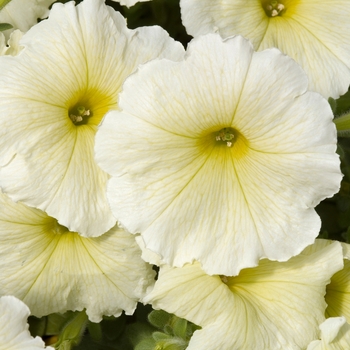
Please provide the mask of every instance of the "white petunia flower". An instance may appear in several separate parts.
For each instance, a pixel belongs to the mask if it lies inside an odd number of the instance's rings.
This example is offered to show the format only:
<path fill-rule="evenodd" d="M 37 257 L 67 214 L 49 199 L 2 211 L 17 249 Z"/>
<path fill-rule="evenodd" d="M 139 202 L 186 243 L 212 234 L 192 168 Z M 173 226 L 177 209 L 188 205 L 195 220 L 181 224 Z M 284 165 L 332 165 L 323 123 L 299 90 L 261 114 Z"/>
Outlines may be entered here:
<path fill-rule="evenodd" d="M 0 286 L 0 295 L 13 295 L 21 299 L 27 304 L 34 315 L 39 317 L 52 313 L 70 310 L 81 310 L 85 308 L 90 320 L 94 322 L 99 322 L 103 315 L 110 315 L 119 316 L 124 309 L 127 314 L 133 314 L 138 301 L 144 294 L 146 289 L 154 283 L 154 273 L 150 265 L 146 264 L 141 258 L 141 252 L 135 241 L 135 237 L 122 229 L 116 226 L 102 236 L 95 238 L 85 238 L 74 232 L 70 232 L 64 227 L 58 224 L 57 220 L 37 209 L 28 207 L 21 203 L 13 202 L 1 193 L 0 200 L 0 269 L 1 273 Z"/>
<path fill-rule="evenodd" d="M 313 208 L 319 201 L 338 192 L 341 176 L 336 148 L 336 132 L 328 102 L 316 93 L 307 92 L 307 79 L 304 72 L 293 60 L 274 49 L 256 53 L 248 42 L 239 36 L 223 41 L 217 33 L 197 38 L 189 46 L 186 59 L 180 63 L 163 60 L 146 64 L 126 80 L 120 99 L 120 110 L 107 113 L 96 137 L 96 158 L 101 167 L 111 175 L 107 191 L 111 207 L 117 219 L 132 233 L 140 232 L 147 248 L 160 255 L 167 264 L 177 267 L 197 259 L 208 274 L 237 275 L 242 268 L 256 266 L 260 258 L 283 261 L 299 253 L 317 237 L 321 222 Z"/>
<path fill-rule="evenodd" d="M 111 8 L 105 5 L 103 0 L 85 0 L 76 7 L 73 2 L 54 5 L 49 19 L 41 22 L 24 35 L 20 43 L 25 49 L 16 57 L 0 56 L 0 187 L 15 201 L 19 200 L 45 211 L 50 215 L 58 219 L 59 223 L 84 236 L 98 236 L 114 226 L 115 222 L 106 199 L 105 189 L 108 175 L 98 167 L 94 160 L 93 153 L 95 134 L 98 125 L 107 111 L 118 108 L 118 94 L 126 77 L 134 71 L 140 63 L 159 57 L 182 58 L 184 51 L 182 45 L 173 41 L 161 27 L 148 27 L 130 30 L 126 27 L 125 19 Z"/>
<path fill-rule="evenodd" d="M 326 306 L 324 295 L 331 276 L 342 267 L 342 254 L 339 242 L 317 249 L 318 242 L 315 242 L 316 251 L 307 251 L 302 254 L 292 258 L 287 262 L 273 262 L 265 259 L 260 261 L 259 267 L 242 270 L 238 276 L 232 277 L 207 275 L 197 263 L 179 268 L 161 267 L 158 279 L 153 290 L 142 301 L 152 304 L 154 309 L 162 309 L 188 320 L 203 328 L 194 333 L 186 350 L 211 349 L 222 349 L 238 350 L 245 349 L 274 350 L 280 349 L 287 350 L 305 349 L 310 342 L 320 336 L 318 328 L 325 318 L 324 313 Z"/>
<path fill-rule="evenodd" d="M 189 34 L 196 36 L 217 31 L 224 37 L 240 34 L 251 40 L 256 50 L 260 51 L 270 47 L 276 47 L 297 61 L 305 70 L 309 79 L 309 89 L 319 92 L 326 98 L 330 97 L 337 98 L 346 92 L 350 83 L 350 20 L 350 8 L 348 0 L 277 0 L 231 0 L 227 1 L 217 0 L 181 0 L 180 3 L 183 22 Z"/>
<path fill-rule="evenodd" d="M 350 345 L 350 325 L 346 321 L 345 317 L 330 317 L 320 325 L 321 335 L 321 340 L 316 340 L 311 342 L 307 348 L 307 350 L 344 350 L 349 349 Z"/>
<path fill-rule="evenodd" d="M 135 4 L 139 2 L 143 2 L 152 1 L 150 0 L 113 0 L 111 1 L 117 2 L 124 6 L 131 7 L 135 5 Z"/>
<path fill-rule="evenodd" d="M 12 296 L 4 296 L 0 298 L 0 350 L 38 350 L 40 349 L 55 350 L 51 347 L 45 347 L 43 340 L 39 337 L 32 338 L 28 329 L 29 327 L 27 320 L 30 314 L 30 310 L 23 302 Z"/>
<path fill-rule="evenodd" d="M 9 38 L 10 33 L 15 29 L 19 29 L 23 32 L 27 31 L 33 26 L 37 23 L 38 18 L 42 19 L 48 16 L 49 12 L 49 7 L 55 0 L 11 0 L 0 12 L 0 23 L 10 23 L 13 27 L 12 29 L 4 31 L 6 38 Z"/>

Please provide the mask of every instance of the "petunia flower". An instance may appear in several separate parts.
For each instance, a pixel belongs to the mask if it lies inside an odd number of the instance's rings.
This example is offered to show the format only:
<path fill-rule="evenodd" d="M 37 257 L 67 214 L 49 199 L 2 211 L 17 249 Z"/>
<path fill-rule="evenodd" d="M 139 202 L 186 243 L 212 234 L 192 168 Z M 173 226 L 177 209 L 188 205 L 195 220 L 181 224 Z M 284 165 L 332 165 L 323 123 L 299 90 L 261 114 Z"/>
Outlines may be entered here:
<path fill-rule="evenodd" d="M 49 12 L 49 7 L 55 0 L 12 0 L 1 9 L 0 14 L 0 23 L 7 23 L 12 24 L 13 28 L 3 32 L 7 39 L 14 29 L 19 29 L 23 32 L 27 32 L 30 28 L 36 24 L 38 20 L 38 18 L 42 19 L 48 16 Z"/>
<path fill-rule="evenodd" d="M 180 3 L 183 22 L 189 34 L 196 36 L 217 31 L 224 37 L 240 34 L 252 41 L 255 49 L 259 51 L 271 47 L 276 47 L 297 61 L 307 73 L 309 80 L 309 89 L 319 92 L 326 98 L 330 97 L 337 98 L 346 92 L 350 83 L 350 21 L 350 8 L 348 0 L 338 0 L 334 1 L 322 0 L 315 1 L 311 0 L 231 0 L 227 1 L 215 0 L 181 0 Z"/>
<path fill-rule="evenodd" d="M 135 237 L 124 230 L 116 226 L 100 237 L 94 238 L 86 238 L 58 224 L 57 220 L 49 216 L 40 210 L 29 207 L 19 202 L 15 203 L 2 193 L 0 199 L 0 268 L 1 272 L 0 287 L 0 295 L 13 295 L 22 300 L 28 305 L 32 313 L 38 317 L 57 312 L 64 312 L 68 310 L 81 310 L 85 308 L 90 320 L 94 322 L 99 322 L 103 315 L 110 315 L 119 316 L 124 309 L 126 314 L 133 314 L 138 301 L 144 294 L 146 289 L 154 283 L 154 274 L 152 268 L 141 259 L 141 252 L 135 241 Z"/>
<path fill-rule="evenodd" d="M 345 317 L 330 317 L 320 325 L 321 335 L 321 340 L 315 340 L 311 342 L 307 348 L 307 350 L 344 350 L 349 348 L 350 342 L 350 325 L 346 321 Z"/>
<path fill-rule="evenodd" d="M 96 136 L 96 158 L 100 166 L 111 175 L 107 190 L 109 201 L 115 217 L 132 233 L 140 232 L 146 248 L 160 255 L 165 263 L 178 267 L 195 260 L 199 261 L 206 272 L 212 274 L 237 275 L 242 268 L 256 266 L 260 258 L 283 261 L 299 253 L 317 237 L 321 222 L 314 209 L 315 204 L 338 191 L 341 176 L 336 148 L 336 132 L 332 120 L 332 113 L 327 101 L 318 94 L 307 91 L 307 79 L 304 72 L 293 60 L 274 49 L 256 53 L 249 42 L 238 36 L 223 41 L 217 33 L 196 38 L 189 46 L 186 59 L 180 62 L 165 60 L 147 63 L 126 80 L 119 101 L 120 111 L 108 112 Z"/>
<path fill-rule="evenodd" d="M 175 43 L 161 27 L 151 27 L 129 30 L 123 17 L 105 4 L 103 0 L 85 0 L 76 7 L 73 2 L 53 5 L 49 19 L 41 22 L 24 35 L 19 44 L 26 47 L 17 57 L 0 56 L 0 187 L 15 201 L 19 200 L 45 211 L 69 229 L 85 236 L 100 235 L 116 224 L 106 199 L 105 190 L 108 175 L 98 167 L 94 160 L 93 151 L 95 134 L 98 125 L 107 111 L 118 108 L 118 94 L 126 77 L 134 71 L 140 63 L 159 57 L 179 59 L 185 52 L 181 44 Z"/>
<path fill-rule="evenodd" d="M 28 329 L 29 327 L 27 320 L 30 314 L 30 310 L 23 302 L 12 296 L 4 296 L 0 298 L 0 350 L 38 350 L 40 349 L 55 350 L 51 347 L 45 347 L 43 340 L 39 337 L 32 338 Z"/>
<path fill-rule="evenodd" d="M 319 338 L 319 326 L 325 319 L 324 313 L 326 306 L 324 295 L 331 276 L 342 267 L 341 245 L 337 242 L 327 246 L 316 247 L 315 251 L 308 250 L 286 262 L 273 262 L 265 259 L 255 268 L 243 269 L 238 276 L 232 277 L 205 274 L 198 263 L 188 264 L 180 268 L 172 268 L 168 266 L 161 266 L 158 279 L 153 290 L 142 301 L 152 304 L 154 309 L 162 309 L 188 320 L 203 328 L 194 333 L 186 350 L 211 349 L 227 349 L 234 350 L 245 349 L 274 350 L 281 349 L 285 350 L 304 349 L 313 340 Z"/>

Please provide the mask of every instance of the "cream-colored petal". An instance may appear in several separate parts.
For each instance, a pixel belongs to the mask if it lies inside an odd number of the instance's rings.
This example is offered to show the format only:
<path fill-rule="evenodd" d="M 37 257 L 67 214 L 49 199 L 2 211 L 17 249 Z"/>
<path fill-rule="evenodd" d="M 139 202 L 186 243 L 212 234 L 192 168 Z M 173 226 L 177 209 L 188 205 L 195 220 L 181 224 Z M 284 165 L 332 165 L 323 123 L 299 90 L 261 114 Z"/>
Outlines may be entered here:
<path fill-rule="evenodd" d="M 43 340 L 39 337 L 32 338 L 28 329 L 27 319 L 30 314 L 30 310 L 23 302 L 12 296 L 4 296 L 0 298 L 0 350 L 38 350 L 40 349 L 55 350 L 51 347 L 45 347 Z"/>
<path fill-rule="evenodd" d="M 129 7 L 131 7 L 135 5 L 136 3 L 141 2 L 152 1 L 150 0 L 113 0 L 111 1 L 118 2 L 122 5 Z"/>
<path fill-rule="evenodd" d="M 224 1 L 214 0 L 180 0 L 181 14 L 182 21 L 188 33 L 193 36 L 197 36 L 218 31 L 222 36 L 227 37 L 238 34 L 242 34 L 238 31 L 243 27 L 246 31 L 241 30 L 243 36 L 249 37 L 254 45 L 262 40 L 268 26 L 269 22 L 259 0 L 253 0 L 249 1 L 243 0 Z"/>
<path fill-rule="evenodd" d="M 98 236 L 114 226 L 116 221 L 109 208 L 105 192 L 108 175 L 96 165 L 93 155 L 94 140 L 97 127 L 107 110 L 118 108 L 118 94 L 125 78 L 135 70 L 139 64 L 158 57 L 180 59 L 184 52 L 182 45 L 174 42 L 161 27 L 152 27 L 129 30 L 122 16 L 104 4 L 102 0 L 87 0 L 75 7 L 73 2 L 54 5 L 49 19 L 38 24 L 27 33 L 19 43 L 26 47 L 18 57 L 0 57 L 0 146 L 2 150 L 0 157 L 0 186 L 13 199 L 44 210 L 69 229 L 85 236 Z M 75 125 L 70 118 L 75 106 L 81 104 L 93 114 L 84 125 Z"/>
<path fill-rule="evenodd" d="M 311 342 L 307 348 L 307 350 L 344 350 L 349 348 L 350 342 L 350 325 L 346 321 L 345 317 L 333 317 L 329 318 L 320 325 L 321 335 L 321 340 L 316 340 Z"/>
<path fill-rule="evenodd" d="M 0 32 L 0 56 L 5 55 L 9 55 L 14 56 L 18 54 L 23 48 L 19 43 L 20 39 L 22 38 L 23 34 L 20 30 L 15 30 L 10 34 L 10 38 L 7 42 L 4 34 Z"/>
<path fill-rule="evenodd" d="M 263 1 L 253 0 L 248 2 L 243 0 L 224 1 L 216 0 L 205 0 L 201 1 L 193 0 L 180 0 L 183 22 L 188 32 L 194 36 L 217 31 L 224 37 L 240 34 L 252 41 L 256 49 L 261 50 L 270 47 L 276 47 L 297 61 L 307 73 L 309 78 L 309 88 L 320 93 L 326 98 L 330 97 L 337 98 L 348 90 L 350 79 L 350 41 L 347 34 L 350 29 L 349 17 L 350 11 L 347 0 L 338 0 L 330 2 L 326 0 L 315 1 L 309 0 L 281 0 L 280 4 L 284 4 L 285 10 L 281 16 L 270 17 L 266 15 L 262 5 Z"/>
<path fill-rule="evenodd" d="M 164 60 L 146 64 L 126 80 L 120 99 L 121 110 L 107 113 L 97 134 L 95 151 L 99 165 L 112 176 L 108 184 L 108 197 L 115 216 L 132 233 L 140 232 L 147 248 L 162 256 L 162 260 L 171 265 L 180 266 L 194 260 L 200 261 L 205 271 L 210 274 L 236 275 L 242 268 L 257 265 L 260 258 L 266 257 L 274 260 L 285 261 L 313 242 L 319 231 L 320 221 L 313 208 L 321 200 L 337 192 L 341 178 L 339 158 L 336 154 L 336 131 L 332 121 L 332 113 L 327 102 L 320 95 L 306 91 L 307 81 L 304 73 L 294 61 L 274 49 L 253 54 L 250 44 L 239 36 L 224 41 L 214 34 L 198 38 L 190 43 L 186 59 L 179 63 Z M 216 143 L 216 133 L 226 126 L 235 130 L 237 139 L 232 148 Z"/>
<path fill-rule="evenodd" d="M 332 13 L 334 9 L 333 4 L 329 3 L 327 5 L 331 10 L 323 12 L 316 18 L 305 18 L 302 14 L 285 20 L 275 21 L 271 20 L 265 34 L 263 39 L 257 47 L 260 50 L 270 47 L 276 47 L 297 61 L 303 67 L 309 78 L 309 89 L 319 92 L 326 98 L 330 97 L 337 98 L 342 95 L 347 91 L 350 81 L 350 56 L 349 52 L 350 46 L 349 39 L 345 36 L 348 16 L 350 14 L 343 2 L 343 15 L 338 16 L 338 13 Z M 333 17 L 337 19 L 334 21 L 326 20 Z M 304 11 L 300 8 L 297 13 Z M 311 11 L 310 5 L 309 7 L 306 11 Z M 317 11 L 323 7 L 321 5 Z"/>
<path fill-rule="evenodd" d="M 98 238 L 85 238 L 59 225 L 56 220 L 48 216 L 42 211 L 28 207 L 21 203 L 15 203 L 2 194 L 0 198 L 1 203 L 0 222 L 0 254 L 2 258 L 0 264 L 2 278 L 0 282 L 0 295 L 11 294 L 21 299 L 30 307 L 32 314 L 39 317 L 52 313 L 70 310 L 81 310 L 85 308 L 90 320 L 94 322 L 99 322 L 103 315 L 112 315 L 119 316 L 124 309 L 127 314 L 132 314 L 140 297 L 142 297 L 147 287 L 153 283 L 154 274 L 150 266 L 141 259 L 141 252 L 133 236 L 117 226 Z"/>
<path fill-rule="evenodd" d="M 161 309 L 187 319 L 202 327 L 202 331 L 196 331 L 189 344 L 188 350 L 203 349 L 267 349 L 304 349 L 313 339 L 318 338 L 318 325 L 324 321 L 324 312 L 326 305 L 324 298 L 326 286 L 332 275 L 342 267 L 341 245 L 336 242 L 325 247 L 322 245 L 311 252 L 306 252 L 283 263 L 262 260 L 258 267 L 242 270 L 237 277 L 209 276 L 200 269 L 200 265 L 196 263 L 179 268 L 161 267 L 158 279 L 153 290 L 144 298 L 144 302 L 151 303 L 155 309 Z"/>

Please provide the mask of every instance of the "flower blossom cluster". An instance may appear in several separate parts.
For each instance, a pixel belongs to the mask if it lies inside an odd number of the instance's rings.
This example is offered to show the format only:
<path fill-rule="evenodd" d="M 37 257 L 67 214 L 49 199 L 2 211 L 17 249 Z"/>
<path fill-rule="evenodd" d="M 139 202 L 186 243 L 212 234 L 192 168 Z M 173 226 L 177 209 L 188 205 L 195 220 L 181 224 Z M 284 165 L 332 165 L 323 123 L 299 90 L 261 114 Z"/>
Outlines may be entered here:
<path fill-rule="evenodd" d="M 31 0 L 27 15 L 20 0 L 12 0 L 0 10 L 0 22 L 12 24 L 13 28 L 0 34 L 0 309 L 0 329 L 16 320 L 22 325 L 9 333 L 0 330 L 0 349 L 44 349 L 42 339 L 30 337 L 26 323 L 29 312 L 36 317 L 69 311 L 85 311 L 89 320 L 98 324 L 104 316 L 133 315 L 139 301 L 180 317 L 199 326 L 184 346 L 190 350 L 263 349 L 336 349 L 350 345 L 350 244 L 318 238 L 322 222 L 314 207 L 338 192 L 342 178 L 334 117 L 328 98 L 337 98 L 346 92 L 350 83 L 349 5 L 347 1 L 278 0 L 180 1 L 183 24 L 193 38 L 186 49 L 159 26 L 128 28 L 125 18 L 102 0 L 85 0 L 63 4 L 52 0 Z M 120 5 L 132 6 L 139 1 L 119 1 Z"/>

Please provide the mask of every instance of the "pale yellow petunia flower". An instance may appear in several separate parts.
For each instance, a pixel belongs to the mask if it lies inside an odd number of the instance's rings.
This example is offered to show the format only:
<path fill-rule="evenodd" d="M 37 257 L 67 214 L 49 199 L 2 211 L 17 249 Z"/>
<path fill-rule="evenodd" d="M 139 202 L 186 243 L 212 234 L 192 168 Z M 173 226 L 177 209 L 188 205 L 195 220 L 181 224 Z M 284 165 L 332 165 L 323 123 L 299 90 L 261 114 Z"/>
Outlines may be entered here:
<path fill-rule="evenodd" d="M 307 73 L 309 80 L 309 89 L 319 92 L 326 98 L 330 97 L 337 98 L 346 92 L 350 83 L 350 5 L 348 0 L 208 0 L 181 0 L 180 2 L 183 22 L 189 34 L 196 36 L 217 31 L 224 37 L 240 34 L 252 41 L 255 49 L 259 51 L 271 47 L 276 47 L 297 61 Z"/>
<path fill-rule="evenodd" d="M 116 226 L 98 238 L 86 238 L 58 224 L 57 220 L 38 209 L 28 207 L 21 203 L 15 203 L 0 192 L 0 269 L 1 273 L 0 286 L 0 295 L 13 295 L 22 300 L 27 304 L 33 315 L 39 317 L 53 313 L 85 309 L 90 320 L 94 322 L 100 322 L 103 315 L 110 315 L 119 316 L 124 309 L 126 314 L 133 314 L 138 301 L 144 294 L 147 288 L 154 284 L 154 272 L 149 264 L 145 263 L 141 258 L 141 252 L 135 241 L 135 237 L 124 230 Z"/>
<path fill-rule="evenodd" d="M 59 223 L 84 236 L 98 236 L 113 227 L 116 221 L 111 212 L 106 198 L 105 189 L 108 175 L 95 164 L 93 147 L 97 127 L 107 111 L 118 108 L 118 96 L 125 78 L 137 69 L 138 65 L 154 58 L 163 57 L 176 60 L 183 57 L 184 50 L 181 44 L 177 43 L 160 27 L 147 27 L 130 30 L 121 14 L 104 4 L 104 0 L 85 0 L 76 7 L 73 1 L 66 4 L 54 4 L 49 19 L 39 23 L 23 36 L 20 45 L 25 47 L 17 57 L 0 56 L 0 186 L 12 199 L 46 211 L 49 215 L 58 219 Z"/>
<path fill-rule="evenodd" d="M 312 340 L 319 339 L 319 326 L 325 319 L 324 313 L 326 306 L 324 295 L 331 276 L 343 267 L 341 247 L 338 241 L 324 247 L 316 241 L 314 250 L 307 250 L 302 254 L 292 258 L 287 262 L 274 262 L 263 259 L 256 268 L 243 269 L 237 277 L 207 276 L 198 263 L 188 264 L 179 269 L 161 265 L 158 279 L 153 290 L 142 300 L 157 309 L 162 309 L 179 317 L 184 318 L 203 328 L 195 332 L 191 339 L 187 350 L 237 350 L 248 349 L 271 350 L 296 350 L 305 349 Z"/>
<path fill-rule="evenodd" d="M 307 91 L 307 77 L 295 62 L 275 49 L 255 53 L 250 43 L 240 36 L 223 41 L 217 33 L 193 39 L 189 45 L 186 59 L 176 63 L 166 59 L 147 63 L 126 80 L 120 99 L 120 111 L 109 112 L 105 117 L 96 135 L 96 158 L 99 165 L 112 176 L 108 184 L 107 195 L 115 217 L 132 233 L 141 233 L 146 248 L 160 255 L 163 261 L 172 266 L 180 266 L 194 260 L 200 261 L 204 270 L 210 274 L 237 275 L 242 268 L 256 266 L 261 258 L 284 261 L 299 253 L 317 237 L 321 222 L 314 209 L 315 204 L 338 191 L 341 178 L 339 158 L 336 152 L 336 132 L 329 103 L 318 94 Z"/>

